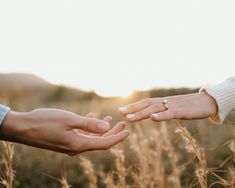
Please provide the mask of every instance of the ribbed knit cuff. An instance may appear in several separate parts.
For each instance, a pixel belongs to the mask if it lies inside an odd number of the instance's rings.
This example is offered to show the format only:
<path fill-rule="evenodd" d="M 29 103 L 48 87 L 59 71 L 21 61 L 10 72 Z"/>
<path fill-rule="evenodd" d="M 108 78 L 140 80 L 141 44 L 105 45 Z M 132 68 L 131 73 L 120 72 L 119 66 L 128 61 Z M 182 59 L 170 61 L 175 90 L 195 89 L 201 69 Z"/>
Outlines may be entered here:
<path fill-rule="evenodd" d="M 0 104 L 0 128 L 6 115 L 10 110 L 10 108 Z"/>
<path fill-rule="evenodd" d="M 217 122 L 223 122 L 229 113 L 230 112 L 234 109 L 235 109 L 235 77 L 232 77 L 223 82 L 215 86 L 205 87 L 200 90 L 204 90 L 210 95 L 214 98 L 217 103 L 218 107 L 218 114 L 210 118 L 214 121 Z"/>

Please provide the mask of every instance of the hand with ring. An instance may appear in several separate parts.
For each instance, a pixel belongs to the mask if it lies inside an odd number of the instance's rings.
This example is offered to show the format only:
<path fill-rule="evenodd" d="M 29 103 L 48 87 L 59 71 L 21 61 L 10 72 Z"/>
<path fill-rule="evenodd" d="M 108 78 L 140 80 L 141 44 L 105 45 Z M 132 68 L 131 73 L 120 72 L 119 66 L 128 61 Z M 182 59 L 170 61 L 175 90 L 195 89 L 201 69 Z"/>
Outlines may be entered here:
<path fill-rule="evenodd" d="M 144 99 L 135 103 L 119 108 L 119 112 L 126 117 L 129 122 L 134 122 L 150 118 L 154 121 L 161 121 L 175 119 L 200 119 L 207 118 L 216 114 L 217 114 L 217 106 L 216 102 L 210 95 L 205 92 L 197 93 L 182 95 L 172 96 L 161 98 L 150 98 Z"/>

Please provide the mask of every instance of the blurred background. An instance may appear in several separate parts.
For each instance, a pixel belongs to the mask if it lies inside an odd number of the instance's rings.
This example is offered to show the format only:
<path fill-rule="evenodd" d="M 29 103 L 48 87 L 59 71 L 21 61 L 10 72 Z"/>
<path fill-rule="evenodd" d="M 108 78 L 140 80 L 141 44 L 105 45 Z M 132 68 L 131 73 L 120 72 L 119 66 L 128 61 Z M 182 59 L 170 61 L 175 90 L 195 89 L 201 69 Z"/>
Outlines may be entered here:
<path fill-rule="evenodd" d="M 202 1 L 198 0 L 182 1 L 84 1 L 67 0 L 63 1 L 52 1 L 1 1 L 0 8 L 0 21 L 1 25 L 0 36 L 0 52 L 1 72 L 15 72 L 32 73 L 54 83 L 64 84 L 86 90 L 93 90 L 104 96 L 129 95 L 133 90 L 146 89 L 154 87 L 198 86 L 209 83 L 216 83 L 234 74 L 234 70 L 231 68 L 235 60 L 233 53 L 235 49 L 235 27 L 233 23 L 235 14 L 233 10 L 235 5 L 234 1 Z"/>
<path fill-rule="evenodd" d="M 55 0 L 45 1 L 14 1 L 0 1 L 0 103 L 8 105 L 14 110 L 27 111 L 41 107 L 50 107 L 68 110 L 84 115 L 91 111 L 95 112 L 100 118 L 106 115 L 112 115 L 115 122 L 122 120 L 117 111 L 118 107 L 146 97 L 156 97 L 197 92 L 202 85 L 219 83 L 228 77 L 234 75 L 235 49 L 234 1 L 202 1 L 198 0 L 172 1 L 91 1 Z M 24 188 L 33 187 L 61 187 L 61 182 L 56 179 L 66 172 L 68 181 L 74 187 L 91 187 L 90 181 L 81 164 L 79 157 L 68 157 L 63 155 L 24 146 L 16 145 L 13 162 L 15 172 L 14 187 Z M 208 161 L 208 168 L 215 168 L 221 172 L 218 176 L 229 182 L 229 174 L 227 170 L 233 166 L 229 145 L 233 136 L 234 113 L 231 114 L 223 126 L 217 126 L 207 120 L 181 122 L 197 140 L 199 145 L 204 148 Z M 157 124 L 147 120 L 142 122 L 138 125 L 131 124 L 128 128 L 141 139 L 146 141 L 150 151 L 158 152 L 152 146 L 152 140 L 149 140 L 152 130 L 167 132 L 172 148 L 178 156 L 175 165 L 180 167 L 194 158 L 184 150 L 183 140 L 179 139 L 174 130 L 178 122 L 172 121 L 162 124 Z M 135 187 L 141 187 L 133 177 L 125 176 L 126 184 L 118 184 L 118 177 L 114 177 L 114 184 L 108 183 L 102 180 L 108 178 L 103 173 L 108 174 L 115 170 L 115 161 L 117 157 L 108 151 L 102 152 L 89 152 L 83 155 L 92 162 L 98 187 Z M 153 184 L 146 183 L 143 187 L 173 187 L 170 177 L 177 177 L 182 187 L 197 186 L 193 183 L 195 175 L 192 164 L 186 165 L 176 176 L 166 159 L 162 178 L 163 184 L 153 178 Z M 135 149 L 131 150 L 131 140 L 117 146 L 125 153 L 125 168 L 129 169 L 137 166 L 140 162 L 136 157 Z M 211 173 L 208 177 L 208 184 L 221 180 Z M 154 166 L 161 159 L 157 158 L 150 164 Z M 1 173 L 4 178 L 5 171 L 3 167 Z M 211 187 L 221 187 L 221 184 L 216 184 Z M 165 156 L 169 151 L 160 153 Z M 146 178 L 137 173 L 138 177 Z M 147 155 L 143 157 L 150 160 Z"/>

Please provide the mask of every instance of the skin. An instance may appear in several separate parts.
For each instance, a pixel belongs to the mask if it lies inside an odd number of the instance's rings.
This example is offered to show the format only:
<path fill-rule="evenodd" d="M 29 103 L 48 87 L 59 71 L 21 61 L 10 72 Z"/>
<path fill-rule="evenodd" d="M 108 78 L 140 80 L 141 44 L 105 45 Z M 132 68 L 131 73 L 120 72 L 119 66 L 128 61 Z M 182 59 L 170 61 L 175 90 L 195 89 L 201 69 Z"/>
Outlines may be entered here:
<path fill-rule="evenodd" d="M 37 109 L 27 113 L 22 113 L 10 111 L 6 116 L 0 130 L 0 136 L 2 140 L 20 143 L 31 146 L 54 151 L 71 155 L 75 155 L 86 151 L 95 150 L 106 150 L 124 140 L 129 135 L 129 131 L 123 130 L 125 126 L 125 122 L 119 122 L 111 129 L 110 122 L 112 121 L 112 117 L 108 116 L 101 120 L 94 118 L 93 114 L 88 114 L 88 117 L 83 117 L 71 112 L 55 109 Z"/>
<path fill-rule="evenodd" d="M 119 112 L 126 117 L 127 121 L 132 122 L 136 122 L 145 119 L 151 118 L 152 120 L 157 122 L 166 120 L 177 119 L 183 119 L 187 120 L 208 118 L 217 114 L 217 105 L 215 100 L 209 95 L 205 91 L 200 93 L 189 94 L 183 95 L 172 96 L 161 98 L 150 98 L 144 99 L 135 103 L 119 108 Z M 169 101 L 167 103 L 168 109 L 161 103 L 165 100 Z"/>

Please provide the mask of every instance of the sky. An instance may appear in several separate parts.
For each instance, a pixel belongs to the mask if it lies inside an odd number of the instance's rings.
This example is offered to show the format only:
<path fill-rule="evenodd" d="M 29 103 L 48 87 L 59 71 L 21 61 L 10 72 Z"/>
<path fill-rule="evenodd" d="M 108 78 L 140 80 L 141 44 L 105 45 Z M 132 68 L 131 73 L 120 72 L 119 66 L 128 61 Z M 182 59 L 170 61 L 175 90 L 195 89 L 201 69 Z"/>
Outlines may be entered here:
<path fill-rule="evenodd" d="M 74 0 L 42 0 L 38 1 L 30 0 L 12 0 L 6 1 L 0 0 L 0 73 L 33 73 L 53 83 L 66 85 L 86 90 L 92 90 L 103 96 L 126 96 L 135 90 L 145 90 L 156 87 L 196 87 L 207 84 L 214 84 L 222 81 L 228 77 L 235 75 L 235 0 L 224 1 L 212 0 L 183 0 L 166 0 L 162 1 L 140 0 L 120 0 L 116 1 L 110 0 L 88 0 L 84 1 Z"/>

